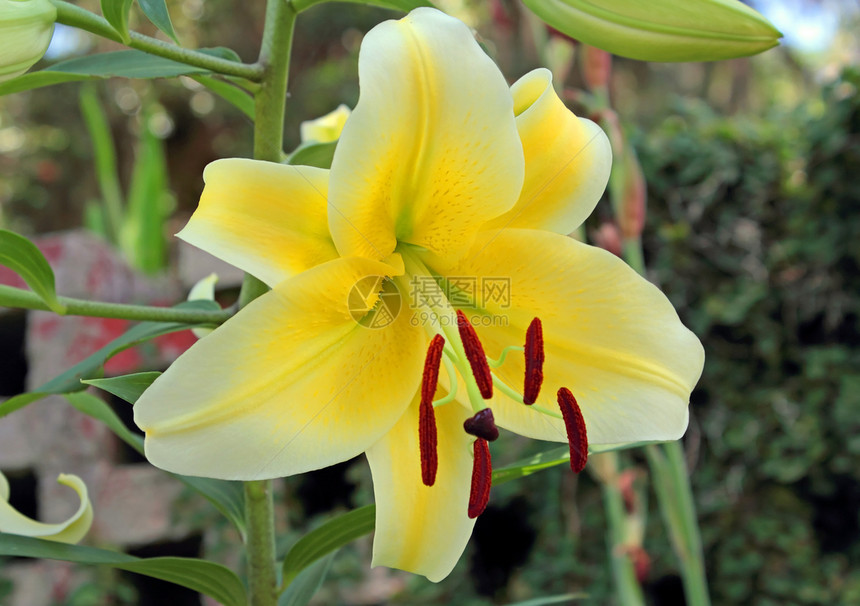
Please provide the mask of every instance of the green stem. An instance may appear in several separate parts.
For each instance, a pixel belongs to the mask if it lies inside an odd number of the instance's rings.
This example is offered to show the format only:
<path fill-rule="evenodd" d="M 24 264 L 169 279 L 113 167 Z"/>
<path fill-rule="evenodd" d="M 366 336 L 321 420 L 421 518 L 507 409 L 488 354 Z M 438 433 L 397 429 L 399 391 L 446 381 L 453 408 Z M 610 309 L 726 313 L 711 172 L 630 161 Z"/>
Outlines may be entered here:
<path fill-rule="evenodd" d="M 616 473 L 612 473 L 610 478 L 602 479 L 603 499 L 608 522 L 607 540 L 613 576 L 619 604 L 626 606 L 644 606 L 644 599 L 640 585 L 637 579 L 633 563 L 628 553 L 624 549 L 626 535 L 627 517 L 622 495 L 614 478 L 617 472 L 617 465 L 618 457 L 616 453 L 608 452 L 597 456 L 610 458 L 611 464 L 606 467 L 612 467 Z"/>
<path fill-rule="evenodd" d="M 136 32 L 130 32 L 129 47 L 189 65 L 212 71 L 220 74 L 239 77 L 256 82 L 260 80 L 262 75 L 262 67 L 256 64 L 245 64 L 177 46 Z M 51 0 L 57 10 L 57 22 L 84 30 L 117 42 L 123 41 L 107 20 L 87 10 L 62 0 Z"/>
<path fill-rule="evenodd" d="M 689 606 L 710 606 L 710 601 L 707 587 L 701 538 L 686 462 L 680 441 L 645 447 L 654 481 L 658 500 L 665 523 L 669 530 L 674 549 L 679 560 L 686 599 Z M 624 258 L 633 269 L 644 275 L 644 260 L 640 238 L 624 242 Z"/>
<path fill-rule="evenodd" d="M 63 297 L 58 297 L 59 304 L 66 309 L 59 315 L 86 316 L 123 319 L 138 321 L 175 322 L 179 323 L 219 325 L 234 315 L 231 310 L 210 311 L 178 308 L 168 308 L 100 302 Z M 0 305 L 15 308 L 52 311 L 50 307 L 37 295 L 29 291 L 0 284 Z"/>
<path fill-rule="evenodd" d="M 276 606 L 278 595 L 275 560 L 274 510 L 272 490 L 272 482 L 268 480 L 244 482 L 247 533 L 246 546 L 248 555 L 250 606 Z"/>

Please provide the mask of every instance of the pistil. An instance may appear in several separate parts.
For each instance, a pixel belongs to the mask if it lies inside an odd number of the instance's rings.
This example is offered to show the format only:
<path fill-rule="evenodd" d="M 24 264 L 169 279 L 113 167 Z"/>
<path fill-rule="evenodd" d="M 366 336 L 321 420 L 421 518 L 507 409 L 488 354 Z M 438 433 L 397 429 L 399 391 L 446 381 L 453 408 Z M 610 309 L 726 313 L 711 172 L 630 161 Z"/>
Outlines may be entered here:
<path fill-rule="evenodd" d="M 464 429 L 469 434 L 488 441 L 495 441 L 499 436 L 499 431 L 494 421 L 494 416 L 491 408 L 485 408 L 464 421 Z"/>

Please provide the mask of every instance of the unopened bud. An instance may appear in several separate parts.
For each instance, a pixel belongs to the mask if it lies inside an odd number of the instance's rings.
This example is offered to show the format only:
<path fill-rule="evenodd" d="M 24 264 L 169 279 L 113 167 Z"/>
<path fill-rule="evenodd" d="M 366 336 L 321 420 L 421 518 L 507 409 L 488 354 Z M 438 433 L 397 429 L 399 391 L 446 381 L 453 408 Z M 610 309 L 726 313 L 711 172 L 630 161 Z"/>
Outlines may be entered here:
<path fill-rule="evenodd" d="M 0 82 L 13 78 L 25 72 L 34 64 L 41 59 L 47 49 L 52 37 L 57 10 L 49 0 L 0 0 Z"/>
<path fill-rule="evenodd" d="M 611 54 L 598 48 L 588 45 L 582 45 L 581 50 L 582 63 L 581 67 L 584 80 L 588 88 L 593 91 L 605 91 L 608 89 L 612 63 Z"/>
<path fill-rule="evenodd" d="M 549 25 L 580 41 L 620 56 L 646 61 L 711 61 L 757 54 L 777 45 L 782 34 L 763 16 L 738 0 L 605 0 L 523 0 L 526 6 Z"/>
<path fill-rule="evenodd" d="M 338 108 L 327 114 L 313 120 L 305 121 L 300 124 L 300 134 L 302 143 L 314 142 L 315 143 L 330 143 L 338 140 L 346 122 L 351 113 L 351 109 L 342 103 Z"/>
<path fill-rule="evenodd" d="M 607 222 L 601 224 L 599 228 L 592 234 L 592 240 L 595 245 L 614 254 L 615 255 L 621 257 L 623 253 L 623 246 L 620 231 L 615 223 Z"/>
<path fill-rule="evenodd" d="M 647 192 L 645 178 L 634 149 L 628 142 L 622 142 L 620 154 L 613 145 L 613 165 L 610 177 L 609 188 L 610 197 L 616 220 L 621 232 L 622 238 L 626 240 L 634 240 L 640 236 L 644 227 L 647 202 Z"/>

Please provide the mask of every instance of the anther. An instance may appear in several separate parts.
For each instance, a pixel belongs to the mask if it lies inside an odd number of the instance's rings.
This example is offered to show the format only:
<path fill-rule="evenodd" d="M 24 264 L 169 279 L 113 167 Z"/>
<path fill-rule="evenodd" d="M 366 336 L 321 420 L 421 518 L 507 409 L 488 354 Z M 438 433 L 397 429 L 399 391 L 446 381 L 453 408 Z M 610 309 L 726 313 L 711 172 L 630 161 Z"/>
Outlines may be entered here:
<path fill-rule="evenodd" d="M 478 517 L 485 509 L 489 500 L 492 476 L 492 468 L 489 448 L 487 440 L 479 438 L 474 442 L 473 450 L 474 454 L 470 495 L 468 509 L 468 517 L 473 519 Z"/>
<path fill-rule="evenodd" d="M 432 404 L 437 385 L 442 353 L 445 342 L 443 337 L 437 334 L 431 342 L 425 360 L 425 364 L 421 387 L 421 398 L 419 410 L 419 444 L 422 478 L 423 483 L 428 486 L 432 486 L 435 482 L 438 465 L 437 444 L 437 432 L 434 408 Z"/>
<path fill-rule="evenodd" d="M 559 404 L 566 429 L 570 451 L 570 465 L 574 473 L 580 473 L 586 465 L 588 452 L 588 443 L 585 422 L 578 404 L 575 398 L 569 389 L 562 387 L 557 394 Z"/>
<path fill-rule="evenodd" d="M 465 354 L 468 360 L 474 377 L 483 399 L 490 399 L 493 394 L 493 388 L 492 377 L 485 353 L 476 332 L 466 316 L 461 310 L 457 310 L 458 326 L 459 333 L 464 347 Z"/>
<path fill-rule="evenodd" d="M 543 379 L 543 366 L 545 358 L 541 319 L 535 317 L 527 329 L 524 351 L 525 359 L 525 373 L 523 397 L 523 402 L 528 405 L 533 405 L 539 394 Z"/>
<path fill-rule="evenodd" d="M 491 408 L 484 408 L 471 417 L 464 421 L 464 429 L 469 434 L 488 441 L 495 441 L 499 436 L 499 431 L 494 421 L 494 416 Z"/>

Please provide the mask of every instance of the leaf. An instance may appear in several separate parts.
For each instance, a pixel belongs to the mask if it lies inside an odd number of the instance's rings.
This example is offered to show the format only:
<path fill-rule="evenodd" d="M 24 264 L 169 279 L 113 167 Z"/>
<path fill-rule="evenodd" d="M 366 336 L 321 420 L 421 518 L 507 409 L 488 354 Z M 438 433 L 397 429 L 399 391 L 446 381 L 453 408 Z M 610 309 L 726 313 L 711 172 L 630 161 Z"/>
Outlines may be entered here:
<path fill-rule="evenodd" d="M 246 528 L 244 514 L 244 490 L 240 482 L 170 474 L 203 496 L 236 527 L 243 538 Z M 144 454 L 143 439 L 128 428 L 105 402 L 92 394 L 83 392 L 71 394 L 65 396 L 76 409 L 104 423 L 120 438 L 140 453 Z M 84 382 L 114 394 L 133 404 L 139 396 L 160 373 L 154 372 L 148 372 L 107 379 L 89 380 Z"/>
<path fill-rule="evenodd" d="M 104 423 L 116 435 L 139 453 L 144 455 L 143 439 L 128 428 L 105 401 L 92 394 L 84 392 L 65 394 L 65 398 L 79 411 Z"/>
<path fill-rule="evenodd" d="M 167 7 L 164 0 L 138 0 L 141 8 L 146 17 L 160 30 L 178 43 L 178 39 L 174 30 Z"/>
<path fill-rule="evenodd" d="M 564 464 L 569 463 L 569 446 L 562 446 L 545 451 L 498 469 L 494 469 L 492 475 L 492 485 L 495 486 L 516 479 L 530 475 L 538 471 Z M 595 454 L 640 447 L 651 444 L 666 443 L 661 441 L 655 442 L 644 441 L 640 442 L 619 444 L 589 445 L 589 454 Z"/>
<path fill-rule="evenodd" d="M 555 604 L 569 604 L 571 600 L 587 599 L 590 594 L 579 592 L 581 593 L 575 593 L 537 598 L 527 600 L 509 604 L 508 606 L 547 606 Z"/>
<path fill-rule="evenodd" d="M 337 551 L 334 551 L 327 556 L 317 561 L 303 570 L 279 597 L 277 606 L 304 606 L 309 603 L 322 584 L 330 569 Z"/>
<path fill-rule="evenodd" d="M 200 75 L 192 75 L 191 78 L 209 89 L 236 107 L 253 121 L 255 118 L 255 110 L 253 98 L 249 92 L 240 87 L 222 79 L 210 76 Z"/>
<path fill-rule="evenodd" d="M 45 383 L 32 392 L 18 395 L 0 403 L 0 417 L 4 416 L 50 394 L 59 394 L 80 391 L 86 387 L 80 382 L 85 379 L 100 378 L 103 364 L 109 359 L 122 351 L 143 342 L 162 335 L 187 329 L 195 325 L 183 323 L 155 322 L 141 322 L 65 372 Z M 175 307 L 208 310 L 219 310 L 218 304 L 212 301 L 192 301 L 181 303 Z"/>
<path fill-rule="evenodd" d="M 56 295 L 54 274 L 49 264 L 38 248 L 26 238 L 16 233 L 0 229 L 0 264 L 10 268 L 18 274 L 52 311 L 61 314 L 65 312 L 65 306 L 59 302 Z"/>
<path fill-rule="evenodd" d="M 297 578 L 300 572 L 321 558 L 333 552 L 352 541 L 373 531 L 375 524 L 375 505 L 367 505 L 337 517 L 326 522 L 304 536 L 296 542 L 287 554 L 283 563 L 283 582 L 287 587 Z"/>
<path fill-rule="evenodd" d="M 154 372 L 143 372 L 109 378 L 97 379 L 87 379 L 80 381 L 85 384 L 91 385 L 108 392 L 122 399 L 133 405 L 139 397 L 161 373 L 152 371 Z"/>
<path fill-rule="evenodd" d="M 129 11 L 133 0 L 101 0 L 101 8 L 103 16 L 120 36 L 123 43 L 128 45 L 130 41 L 130 36 L 128 26 Z"/>
<path fill-rule="evenodd" d="M 105 565 L 177 584 L 209 596 L 226 606 L 246 606 L 247 602 L 245 588 L 237 575 L 224 566 L 204 560 L 191 558 L 165 557 L 142 559 L 123 553 L 90 547 L 66 544 L 27 537 L 0 533 L 0 555 L 6 556 L 51 559 L 84 564 Z"/>
<path fill-rule="evenodd" d="M 424 7 L 433 7 L 433 4 L 427 0 L 339 0 L 345 2 L 362 4 L 367 5 L 397 10 L 404 12 L 409 12 L 415 8 Z M 326 2 L 331 0 L 293 0 L 293 7 L 296 12 L 301 12 L 313 6 Z"/>
<path fill-rule="evenodd" d="M 302 144 L 292 153 L 288 159 L 288 163 L 292 165 L 300 165 L 311 166 L 321 168 L 330 168 L 336 146 L 336 140 L 335 142 Z"/>

